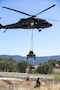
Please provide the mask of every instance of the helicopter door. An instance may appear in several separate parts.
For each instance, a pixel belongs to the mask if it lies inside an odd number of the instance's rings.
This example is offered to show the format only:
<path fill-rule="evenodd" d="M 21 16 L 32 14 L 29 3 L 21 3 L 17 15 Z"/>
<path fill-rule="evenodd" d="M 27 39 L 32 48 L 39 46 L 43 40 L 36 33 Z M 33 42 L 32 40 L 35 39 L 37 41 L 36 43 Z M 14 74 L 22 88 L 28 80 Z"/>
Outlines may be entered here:
<path fill-rule="evenodd" d="M 36 26 L 38 26 L 42 25 L 42 21 L 40 20 L 38 20 L 34 22 L 35 27 Z"/>

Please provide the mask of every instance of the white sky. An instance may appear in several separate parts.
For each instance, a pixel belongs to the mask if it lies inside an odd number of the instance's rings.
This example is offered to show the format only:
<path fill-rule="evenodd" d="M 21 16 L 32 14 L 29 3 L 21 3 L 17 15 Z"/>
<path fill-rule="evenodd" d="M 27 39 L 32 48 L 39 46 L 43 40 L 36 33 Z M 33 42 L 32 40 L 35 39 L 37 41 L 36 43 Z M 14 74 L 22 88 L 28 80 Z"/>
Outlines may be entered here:
<path fill-rule="evenodd" d="M 56 6 L 39 15 L 36 17 L 44 19 L 53 24 L 53 26 L 49 28 L 42 30 L 42 32 L 38 32 L 38 30 L 36 29 L 34 29 L 33 34 L 33 48 L 34 52 L 36 55 L 37 56 L 45 56 L 56 55 L 60 55 L 60 21 L 56 22 L 56 21 L 47 20 L 50 19 L 60 20 L 60 0 L 28 0 L 30 1 L 26 0 L 0 0 L 0 17 L 2 17 L 2 19 L 0 19 L 0 23 L 3 25 L 11 24 L 14 23 L 18 22 L 21 18 L 28 18 L 28 16 L 12 11 L 2 8 L 4 6 L 18 10 L 25 12 L 29 14 L 30 14 L 34 15 L 47 8 L 53 5 L 54 3 Z M 17 55 L 26 56 L 30 50 L 31 36 L 32 30 L 18 29 L 8 29 L 6 33 L 3 33 L 4 29 L 1 29 L 0 32 L 0 55 L 4 54 L 11 55 Z"/>

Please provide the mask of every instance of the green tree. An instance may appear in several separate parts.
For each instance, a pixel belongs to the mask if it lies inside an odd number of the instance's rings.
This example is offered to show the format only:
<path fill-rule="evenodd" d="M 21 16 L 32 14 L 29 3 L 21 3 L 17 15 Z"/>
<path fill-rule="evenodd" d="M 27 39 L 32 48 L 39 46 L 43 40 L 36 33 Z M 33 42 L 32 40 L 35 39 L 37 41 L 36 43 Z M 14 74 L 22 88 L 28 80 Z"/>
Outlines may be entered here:
<path fill-rule="evenodd" d="M 3 63 L 4 59 L 2 58 L 0 58 L 0 71 L 4 71 L 4 65 L 3 67 L 4 61 Z"/>
<path fill-rule="evenodd" d="M 17 65 L 16 61 L 15 61 L 11 58 L 0 58 L 0 71 L 7 71 L 5 72 L 9 71 L 12 72 L 13 71 L 17 71 Z"/>
<path fill-rule="evenodd" d="M 28 61 L 20 61 L 22 62 L 18 62 L 18 71 L 24 73 L 25 73 L 27 68 L 28 68 L 29 64 Z"/>
<path fill-rule="evenodd" d="M 48 74 L 52 73 L 53 69 L 53 65 L 49 62 L 44 62 L 46 63 L 41 63 L 37 68 L 37 72 L 41 74 Z"/>
<path fill-rule="evenodd" d="M 56 62 L 58 63 L 59 64 L 60 64 L 60 60 Z"/>
<path fill-rule="evenodd" d="M 8 61 L 8 68 L 10 72 L 17 71 L 17 65 L 16 61 L 15 61 L 11 58 L 9 58 Z"/>
<path fill-rule="evenodd" d="M 50 62 L 53 66 L 54 68 L 57 62 L 57 60 L 51 60 L 47 61 Z"/>

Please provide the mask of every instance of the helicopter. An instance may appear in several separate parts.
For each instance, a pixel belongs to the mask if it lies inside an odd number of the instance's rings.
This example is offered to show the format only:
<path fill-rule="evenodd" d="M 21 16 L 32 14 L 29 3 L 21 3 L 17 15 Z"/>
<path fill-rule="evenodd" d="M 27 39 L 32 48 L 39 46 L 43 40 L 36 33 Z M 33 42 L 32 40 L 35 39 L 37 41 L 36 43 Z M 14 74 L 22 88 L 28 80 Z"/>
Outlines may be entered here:
<path fill-rule="evenodd" d="M 24 29 L 38 29 L 40 31 L 45 28 L 52 27 L 52 24 L 45 20 L 40 18 L 37 18 L 36 16 L 42 13 L 55 6 L 55 4 L 53 5 L 38 13 L 34 15 L 26 14 L 28 13 L 22 12 L 11 8 L 5 7 L 1 7 L 3 8 L 11 10 L 25 15 L 30 16 L 27 18 L 23 18 L 21 19 L 17 22 L 12 24 L 6 25 L 4 25 L 0 24 L 0 29 L 6 29 L 4 30 L 11 29 L 21 29 L 19 28 Z"/>

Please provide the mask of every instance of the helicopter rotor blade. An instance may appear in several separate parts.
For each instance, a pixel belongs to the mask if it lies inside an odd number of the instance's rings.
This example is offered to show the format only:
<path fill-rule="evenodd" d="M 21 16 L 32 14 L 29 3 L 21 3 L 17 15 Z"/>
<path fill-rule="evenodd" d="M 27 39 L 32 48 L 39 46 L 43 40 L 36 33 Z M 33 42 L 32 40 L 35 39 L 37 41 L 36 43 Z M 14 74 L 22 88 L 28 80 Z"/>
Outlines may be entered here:
<path fill-rule="evenodd" d="M 55 6 L 55 4 L 46 9 L 40 12 L 35 15 L 36 16 L 42 13 Z"/>
<path fill-rule="evenodd" d="M 31 15 L 20 11 L 19 10 L 11 9 L 13 8 L 3 7 L 3 8 L 7 9 L 18 12 L 19 13 L 21 13 L 28 16 L 35 17 L 40 14 L 42 13 L 55 6 L 55 4 L 46 9 L 40 12 L 35 15 Z"/>
<path fill-rule="evenodd" d="M 48 20 L 59 22 L 60 20 L 52 19 L 45 18 Z"/>
<path fill-rule="evenodd" d="M 20 13 L 24 14 L 28 16 L 32 16 L 32 15 L 22 12 L 21 11 L 10 8 L 6 7 L 2 7 L 6 9 L 7 9 L 18 12 L 19 13 Z"/>

